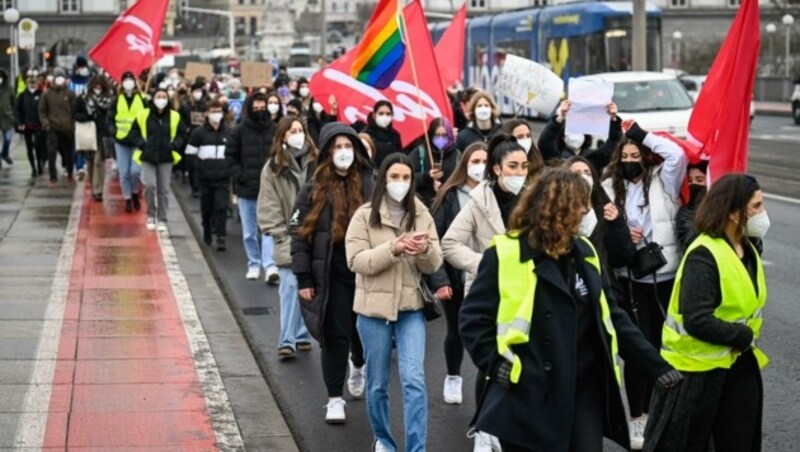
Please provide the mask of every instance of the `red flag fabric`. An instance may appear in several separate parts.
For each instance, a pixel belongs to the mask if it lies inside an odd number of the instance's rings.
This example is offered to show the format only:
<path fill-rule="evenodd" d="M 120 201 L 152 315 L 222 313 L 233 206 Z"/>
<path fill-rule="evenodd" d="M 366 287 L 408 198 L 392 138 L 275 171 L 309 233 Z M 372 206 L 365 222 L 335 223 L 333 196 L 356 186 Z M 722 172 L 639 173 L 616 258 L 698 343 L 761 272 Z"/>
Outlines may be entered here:
<path fill-rule="evenodd" d="M 130 71 L 137 75 L 142 71 L 152 66 L 163 54 L 160 47 L 160 41 L 161 33 L 169 0 L 138 0 L 115 20 L 104 37 L 93 47 L 89 53 L 90 58 L 107 72 L 110 76 L 119 81 L 125 72 Z"/>
<path fill-rule="evenodd" d="M 377 100 L 388 100 L 394 105 L 394 115 L 393 126 L 401 134 L 403 146 L 407 146 L 425 133 L 430 122 L 439 117 L 446 117 L 452 121 L 452 113 L 449 101 L 435 65 L 436 60 L 432 42 L 422 8 L 418 0 L 414 0 L 403 9 L 408 39 L 406 45 L 411 49 L 407 52 L 404 64 L 394 81 L 385 89 L 379 90 L 358 81 L 351 77 L 350 72 L 356 53 L 356 49 L 351 50 L 315 74 L 310 81 L 310 89 L 313 97 L 329 110 L 329 96 L 335 95 L 338 105 L 338 120 L 350 124 L 358 121 L 365 121 Z M 412 71 L 412 54 L 419 84 L 419 97 L 416 88 Z M 423 117 L 428 121 L 423 123 Z"/>
<path fill-rule="evenodd" d="M 657 135 L 669 139 L 681 147 L 688 159 L 690 164 L 698 164 L 702 159 L 702 150 L 696 145 L 688 141 L 676 137 L 666 132 L 653 132 Z M 688 204 L 690 197 L 688 178 L 684 180 L 680 196 L 684 204 Z"/>
<path fill-rule="evenodd" d="M 435 53 L 437 65 L 442 82 L 446 89 L 462 81 L 463 76 L 466 15 L 467 10 L 465 2 L 453 19 L 451 23 L 440 38 L 435 47 Z"/>
<path fill-rule="evenodd" d="M 688 128 L 690 141 L 698 143 L 703 153 L 710 158 L 708 175 L 711 182 L 728 173 L 746 171 L 749 139 L 749 106 L 752 96 L 760 46 L 760 24 L 758 0 L 743 0 L 729 31 L 713 63 L 697 100 Z"/>

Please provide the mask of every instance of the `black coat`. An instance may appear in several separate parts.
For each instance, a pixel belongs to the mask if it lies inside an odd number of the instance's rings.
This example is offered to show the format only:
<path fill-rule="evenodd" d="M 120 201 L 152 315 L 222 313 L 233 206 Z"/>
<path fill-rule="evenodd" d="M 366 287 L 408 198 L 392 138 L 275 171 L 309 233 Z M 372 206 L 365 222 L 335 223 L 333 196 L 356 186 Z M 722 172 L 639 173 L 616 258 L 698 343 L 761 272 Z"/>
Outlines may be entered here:
<path fill-rule="evenodd" d="M 315 146 L 319 146 L 319 137 L 322 127 L 327 124 L 336 121 L 336 117 L 328 114 L 323 111 L 318 115 L 310 108 L 306 117 L 306 123 L 309 134 L 314 142 Z"/>
<path fill-rule="evenodd" d="M 230 130 L 224 121 L 220 122 L 218 129 L 214 129 L 207 119 L 203 126 L 195 128 L 190 135 L 187 148 L 187 154 L 191 154 L 197 159 L 195 167 L 201 180 L 220 182 L 227 181 L 231 174 L 230 162 L 226 157 L 226 144 Z"/>
<path fill-rule="evenodd" d="M 417 146 L 409 155 L 415 172 L 416 188 L 417 195 L 429 208 L 436 194 L 434 187 L 434 181 L 430 176 L 431 164 L 424 141 L 421 146 Z M 434 147 L 433 152 L 434 159 L 442 164 L 443 177 L 440 181 L 443 185 L 456 169 L 461 153 L 454 146 L 450 146 L 442 152 Z"/>
<path fill-rule="evenodd" d="M 494 382 L 503 358 L 497 352 L 497 314 L 499 303 L 498 274 L 498 258 L 494 246 L 486 251 L 479 267 L 477 276 L 462 306 L 460 314 L 460 330 L 464 344 L 476 365 L 490 376 L 473 422 L 475 427 L 512 443 L 538 451 L 566 451 L 569 445 L 575 405 L 578 331 L 576 317 L 576 302 L 555 260 L 532 251 L 525 240 L 520 240 L 522 260 L 534 259 L 538 262 L 535 269 L 538 280 L 536 288 L 530 342 L 511 348 L 521 359 L 523 368 L 519 383 L 506 390 Z M 601 290 L 606 292 L 612 320 L 616 330 L 621 355 L 627 364 L 637 368 L 653 379 L 669 371 L 670 367 L 646 339 L 610 294 L 602 276 L 583 259 L 594 254 L 588 245 L 577 240 L 573 242 L 573 252 L 577 253 L 581 263 L 577 269 L 585 283 L 593 306 L 598 343 L 602 346 L 604 375 L 598 375 L 604 388 L 605 411 L 604 416 L 605 436 L 629 449 L 628 423 L 617 382 L 613 375 L 609 338 L 602 323 L 599 301 Z"/>
<path fill-rule="evenodd" d="M 32 93 L 26 89 L 18 96 L 14 111 L 15 113 L 15 124 L 18 126 L 24 126 L 26 130 L 40 130 L 42 125 L 39 116 L 38 107 L 42 92 L 38 90 Z"/>
<path fill-rule="evenodd" d="M 182 152 L 186 144 L 186 137 L 187 131 L 182 120 L 179 120 L 176 136 L 173 140 L 170 136 L 170 126 L 171 108 L 167 107 L 159 114 L 154 106 L 151 106 L 146 122 L 147 132 L 147 139 L 144 138 L 138 121 L 134 121 L 127 139 L 137 148 L 142 150 L 141 161 L 153 164 L 173 163 L 172 150 Z"/>
<path fill-rule="evenodd" d="M 577 155 L 565 146 L 563 138 L 565 125 L 564 121 L 560 123 L 553 116 L 548 123 L 540 135 L 537 145 L 545 161 L 556 159 L 567 159 Z M 597 173 L 602 175 L 604 169 L 609 163 L 613 154 L 623 137 L 621 126 L 621 120 L 617 117 L 616 120 L 609 121 L 609 135 L 603 145 L 593 150 L 583 148 L 580 155 L 587 159 L 592 165 Z"/>
<path fill-rule="evenodd" d="M 375 145 L 375 154 L 373 160 L 375 168 L 379 168 L 384 158 L 393 153 L 403 151 L 400 134 L 390 125 L 388 129 L 379 127 L 371 120 L 364 130 L 372 139 Z"/>
<path fill-rule="evenodd" d="M 501 129 L 501 124 L 499 121 L 494 123 L 488 133 L 484 133 L 472 122 L 469 123 L 466 128 L 465 128 L 459 132 L 456 142 L 456 148 L 462 152 L 471 144 L 477 142 L 481 142 L 488 143 Z"/>
<path fill-rule="evenodd" d="M 269 157 L 274 138 L 276 126 L 271 120 L 264 123 L 258 123 L 247 117 L 229 133 L 226 149 L 226 157 L 229 161 L 234 185 L 234 193 L 241 198 L 256 199 L 259 191 L 262 169 Z"/>
<path fill-rule="evenodd" d="M 332 220 L 332 206 L 328 199 L 316 224 L 314 236 L 310 241 L 296 234 L 297 229 L 301 227 L 307 214 L 311 209 L 311 196 L 316 181 L 311 180 L 302 188 L 297 197 L 293 211 L 290 227 L 292 231 L 291 251 L 293 272 L 297 277 L 299 289 L 315 288 L 315 298 L 310 302 L 301 299 L 300 304 L 305 324 L 310 334 L 324 347 L 324 336 L 323 332 L 325 315 L 329 297 L 330 280 L 332 273 L 332 257 L 334 245 L 331 234 Z M 356 157 L 363 165 L 361 174 L 362 182 L 362 196 L 366 203 L 371 197 L 375 185 L 373 169 L 368 165 L 368 154 L 360 140 L 351 128 L 339 123 L 332 123 L 325 127 L 320 135 L 321 145 L 317 161 L 317 166 L 326 160 L 330 145 L 336 136 L 348 135 L 355 144 Z"/>

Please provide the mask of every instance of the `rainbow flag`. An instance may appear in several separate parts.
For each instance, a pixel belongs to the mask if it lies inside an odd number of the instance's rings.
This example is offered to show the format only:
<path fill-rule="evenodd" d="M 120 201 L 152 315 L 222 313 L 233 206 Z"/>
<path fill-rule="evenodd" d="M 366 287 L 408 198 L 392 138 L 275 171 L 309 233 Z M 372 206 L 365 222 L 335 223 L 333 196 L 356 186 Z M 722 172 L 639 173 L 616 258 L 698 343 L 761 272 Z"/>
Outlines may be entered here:
<path fill-rule="evenodd" d="M 372 16 L 357 50 L 355 59 L 351 69 L 351 75 L 354 79 L 378 89 L 386 89 L 395 78 L 403 65 L 405 56 L 404 29 L 403 17 L 399 9 L 398 0 L 380 0 Z"/>

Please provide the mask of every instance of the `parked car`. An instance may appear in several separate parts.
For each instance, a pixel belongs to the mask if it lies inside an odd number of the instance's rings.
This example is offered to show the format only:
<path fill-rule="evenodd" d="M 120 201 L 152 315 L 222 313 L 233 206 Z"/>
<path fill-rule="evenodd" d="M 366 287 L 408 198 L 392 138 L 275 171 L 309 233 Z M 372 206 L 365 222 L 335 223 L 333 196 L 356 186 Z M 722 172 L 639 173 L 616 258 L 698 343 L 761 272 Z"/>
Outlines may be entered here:
<path fill-rule="evenodd" d="M 694 101 L 696 101 L 702 88 L 707 76 L 703 75 L 684 75 L 679 77 L 679 79 L 684 85 Z M 751 98 L 750 105 L 750 122 L 752 122 L 755 116 L 755 104 Z"/>
<path fill-rule="evenodd" d="M 638 72 L 628 71 L 596 74 L 580 77 L 585 80 L 596 80 L 614 83 L 613 101 L 617 104 L 619 115 L 622 119 L 635 119 L 645 130 L 654 131 L 664 131 L 681 138 L 685 138 L 687 134 L 688 123 L 693 109 L 693 100 L 685 88 L 674 75 L 657 72 Z"/>
<path fill-rule="evenodd" d="M 800 125 L 800 76 L 794 80 L 794 89 L 793 93 L 791 97 L 792 113 L 795 124 Z"/>

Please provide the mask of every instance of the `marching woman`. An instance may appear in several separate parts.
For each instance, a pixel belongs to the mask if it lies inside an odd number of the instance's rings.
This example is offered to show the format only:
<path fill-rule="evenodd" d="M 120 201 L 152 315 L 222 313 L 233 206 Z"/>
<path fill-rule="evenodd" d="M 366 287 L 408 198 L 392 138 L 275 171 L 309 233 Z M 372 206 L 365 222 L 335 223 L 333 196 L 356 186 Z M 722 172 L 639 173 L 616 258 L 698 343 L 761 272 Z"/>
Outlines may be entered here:
<path fill-rule="evenodd" d="M 502 130 L 513 136 L 526 152 L 528 156 L 528 177 L 525 184 L 531 184 L 535 176 L 544 168 L 545 164 L 541 154 L 539 150 L 533 142 L 531 128 L 528 122 L 522 119 L 515 118 L 507 121 L 502 125 Z"/>
<path fill-rule="evenodd" d="M 444 383 L 443 396 L 444 402 L 450 404 L 461 404 L 463 399 L 462 388 L 461 366 L 463 359 L 464 349 L 458 329 L 458 315 L 465 294 L 464 287 L 464 273 L 446 262 L 439 270 L 426 279 L 430 288 L 436 292 L 438 298 L 442 301 L 447 324 L 447 330 L 444 347 L 447 375 Z M 460 162 L 447 182 L 441 187 L 434 200 L 432 210 L 438 235 L 443 237 L 458 214 L 468 204 L 471 190 L 478 186 L 484 177 L 487 159 L 487 146 L 480 141 L 467 147 Z"/>
<path fill-rule="evenodd" d="M 288 115 L 279 122 L 275 132 L 275 139 L 272 149 L 272 156 L 262 169 L 257 208 L 258 225 L 262 232 L 271 236 L 274 241 L 273 259 L 279 271 L 280 320 L 281 328 L 278 353 L 281 359 L 291 358 L 297 350 L 310 351 L 311 345 L 308 333 L 300 312 L 298 282 L 291 268 L 292 261 L 290 249 L 290 224 L 297 195 L 301 187 L 313 176 L 317 152 L 300 118 Z"/>
<path fill-rule="evenodd" d="M 669 366 L 607 293 L 597 255 L 587 238 L 577 238 L 581 221 L 590 204 L 588 186 L 579 175 L 563 168 L 545 171 L 522 196 L 512 216 L 508 234 L 497 235 L 482 259 L 476 280 L 461 309 L 461 333 L 467 350 L 478 367 L 485 370 L 488 377 L 473 423 L 476 428 L 498 437 L 504 452 L 554 451 L 601 452 L 605 435 L 628 450 L 627 422 L 620 392 L 621 383 L 620 354 L 627 365 L 638 367 L 667 388 L 679 384 L 681 376 Z"/>
<path fill-rule="evenodd" d="M 480 141 L 487 143 L 501 130 L 500 113 L 499 108 L 490 94 L 484 91 L 477 91 L 470 99 L 466 107 L 466 111 L 469 121 L 468 126 L 459 132 L 456 144 L 457 148 L 462 151 L 472 143 Z"/>
<path fill-rule="evenodd" d="M 627 135 L 614 153 L 602 186 L 617 207 L 624 212 L 632 240 L 643 257 L 639 262 L 655 264 L 642 267 L 632 265 L 616 271 L 622 285 L 626 290 L 627 310 L 649 341 L 658 349 L 661 345 L 661 331 L 667 306 L 671 296 L 674 281 L 680 258 L 680 251 L 675 232 L 675 219 L 679 204 L 679 195 L 686 176 L 688 159 L 681 148 L 670 140 L 645 131 L 634 122 L 629 120 L 622 125 Z M 625 367 L 626 390 L 631 413 L 631 445 L 633 449 L 641 449 L 653 384 L 653 380 L 631 367 Z M 660 245 L 663 259 L 650 252 Z M 657 156 L 663 159 L 663 163 L 656 163 Z M 658 261 L 667 262 L 657 268 Z"/>
<path fill-rule="evenodd" d="M 109 137 L 105 126 L 109 110 L 114 99 L 107 77 L 102 76 L 96 76 L 91 79 L 86 92 L 77 98 L 74 108 L 76 122 L 83 122 L 94 121 L 96 130 L 96 152 L 86 152 L 88 171 L 88 178 L 92 188 L 92 196 L 95 201 L 101 201 L 105 178 L 105 158 L 108 152 L 105 148 Z"/>
<path fill-rule="evenodd" d="M 137 86 L 136 78 L 132 72 L 125 72 L 122 78 L 121 89 L 115 101 L 111 103 L 109 111 L 109 132 L 115 139 L 115 151 L 119 174 L 120 185 L 125 203 L 125 212 L 131 212 L 140 209 L 140 199 L 139 199 L 141 167 L 133 161 L 134 145 L 129 137 L 129 132 L 139 113 L 147 107 L 145 101 Z"/>
<path fill-rule="evenodd" d="M 352 396 L 360 397 L 364 390 L 364 359 L 362 346 L 356 330 L 356 317 L 352 310 L 355 291 L 355 276 L 348 267 L 345 250 L 345 233 L 355 211 L 371 196 L 374 186 L 373 172 L 366 151 L 354 130 L 345 124 L 334 122 L 323 126 L 319 137 L 321 146 L 313 180 L 302 189 L 297 199 L 291 225 L 293 232 L 291 246 L 292 270 L 297 277 L 303 317 L 310 334 L 320 342 L 322 371 L 329 398 L 325 420 L 331 424 L 345 423 L 345 402 L 343 398 L 343 387 L 349 361 L 351 362 L 348 389 Z"/>
<path fill-rule="evenodd" d="M 423 137 L 419 140 L 419 144 L 409 154 L 414 167 L 417 184 L 416 190 L 418 195 L 427 206 L 431 205 L 439 189 L 448 179 L 455 169 L 461 154 L 455 147 L 455 139 L 450 121 L 444 118 L 438 118 L 432 121 L 428 129 L 427 140 Z M 428 152 L 427 143 L 432 145 L 431 153 Z"/>
<path fill-rule="evenodd" d="M 283 118 L 284 114 L 280 96 L 276 92 L 272 92 L 267 95 L 267 111 L 272 122 L 276 124 Z"/>
<path fill-rule="evenodd" d="M 699 235 L 688 248 L 678 271 L 663 331 L 662 356 L 685 376 L 679 390 L 665 394 L 659 390 L 655 391 L 652 417 L 647 429 L 645 448 L 652 451 L 708 451 L 711 439 L 716 451 L 761 451 L 763 404 L 761 370 L 769 360 L 756 345 L 761 334 L 767 290 L 763 263 L 752 241 L 764 238 L 770 224 L 763 202 L 764 195 L 754 177 L 740 174 L 729 174 L 716 181 L 699 206 L 695 222 Z"/>
<path fill-rule="evenodd" d="M 427 396 L 424 373 L 425 351 L 425 319 L 422 311 L 424 301 L 419 287 L 421 274 L 434 273 L 442 265 L 442 256 L 433 219 L 424 205 L 414 194 L 414 175 L 410 158 L 397 152 L 385 158 L 380 170 L 371 202 L 359 208 L 355 213 L 346 233 L 346 251 L 349 268 L 356 274 L 356 291 L 353 310 L 358 314 L 357 327 L 363 344 L 366 361 L 367 405 L 370 422 L 375 439 L 374 450 L 381 452 L 397 452 L 397 445 L 391 433 L 389 423 L 389 387 L 393 345 L 395 343 L 403 396 L 406 452 L 425 452 L 427 432 Z"/>
<path fill-rule="evenodd" d="M 384 158 L 393 153 L 403 151 L 400 134 L 393 127 L 393 105 L 387 100 L 380 100 L 374 104 L 373 110 L 369 115 L 367 119 L 367 125 L 364 132 L 372 138 L 376 148 L 376 153 L 373 157 L 373 161 L 376 168 L 381 166 Z"/>

